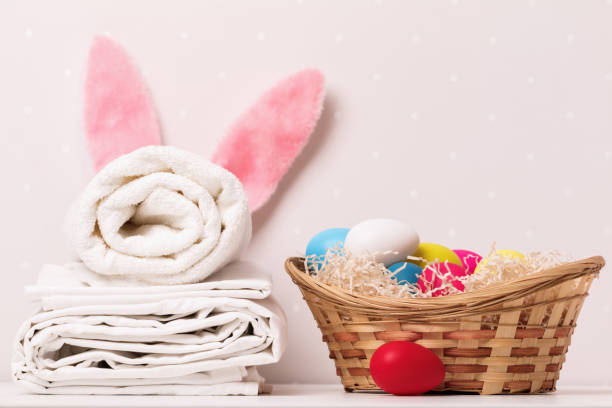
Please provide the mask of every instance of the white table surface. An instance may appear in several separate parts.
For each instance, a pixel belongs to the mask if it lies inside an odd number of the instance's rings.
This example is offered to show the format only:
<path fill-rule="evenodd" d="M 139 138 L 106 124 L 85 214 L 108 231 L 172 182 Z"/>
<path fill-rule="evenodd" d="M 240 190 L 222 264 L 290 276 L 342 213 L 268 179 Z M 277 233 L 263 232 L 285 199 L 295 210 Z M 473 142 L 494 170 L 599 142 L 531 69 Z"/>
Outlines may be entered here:
<path fill-rule="evenodd" d="M 85 407 L 89 408 L 108 407 L 152 408 L 161 407 L 306 407 L 410 407 L 414 408 L 463 407 L 612 407 L 612 387 L 600 388 L 573 387 L 561 389 L 554 393 L 538 395 L 511 395 L 489 396 L 467 395 L 430 395 L 411 397 L 398 397 L 376 393 L 345 393 L 341 387 L 336 385 L 274 385 L 270 395 L 213 397 L 199 396 L 134 396 L 36 395 L 26 394 L 18 387 L 11 383 L 0 383 L 0 407 Z"/>

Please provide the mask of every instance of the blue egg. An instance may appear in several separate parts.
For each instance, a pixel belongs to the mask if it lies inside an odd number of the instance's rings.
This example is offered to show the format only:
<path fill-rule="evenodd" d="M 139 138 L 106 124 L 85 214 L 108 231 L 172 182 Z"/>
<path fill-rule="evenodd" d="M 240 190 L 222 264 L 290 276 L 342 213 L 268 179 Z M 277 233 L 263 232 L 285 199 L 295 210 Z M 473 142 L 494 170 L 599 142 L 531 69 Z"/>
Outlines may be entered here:
<path fill-rule="evenodd" d="M 408 262 L 399 262 L 392 265 L 387 268 L 392 273 L 403 267 L 403 269 L 395 274 L 393 277 L 400 285 L 409 282 L 416 285 L 419 276 L 422 272 L 422 268 L 415 264 Z"/>
<path fill-rule="evenodd" d="M 349 231 L 349 228 L 330 228 L 322 231 L 313 236 L 309 242 L 306 249 L 306 256 L 308 257 L 314 255 L 317 261 L 322 262 L 324 261 L 324 257 L 328 249 L 332 249 L 339 245 L 343 247 L 345 239 Z"/>

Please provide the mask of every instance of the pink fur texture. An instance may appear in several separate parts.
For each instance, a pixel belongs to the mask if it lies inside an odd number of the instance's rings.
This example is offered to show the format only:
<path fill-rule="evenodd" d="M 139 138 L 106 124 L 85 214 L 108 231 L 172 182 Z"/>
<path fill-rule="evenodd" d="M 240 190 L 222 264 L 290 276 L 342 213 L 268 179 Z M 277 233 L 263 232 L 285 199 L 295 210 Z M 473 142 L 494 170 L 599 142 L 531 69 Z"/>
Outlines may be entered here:
<path fill-rule="evenodd" d="M 321 113 L 324 91 L 324 77 L 318 70 L 304 70 L 285 79 L 267 92 L 246 112 L 235 122 L 224 139 L 220 142 L 213 156 L 212 161 L 228 169 L 240 179 L 247 193 L 251 212 L 261 207 L 274 192 L 281 178 L 287 171 L 308 140 Z"/>
<path fill-rule="evenodd" d="M 115 158 L 147 145 L 156 145 L 161 143 L 160 130 L 151 98 L 138 71 L 131 61 L 127 53 L 117 44 L 107 37 L 100 36 L 95 38 L 90 50 L 85 88 L 85 124 L 89 149 L 96 171 Z"/>

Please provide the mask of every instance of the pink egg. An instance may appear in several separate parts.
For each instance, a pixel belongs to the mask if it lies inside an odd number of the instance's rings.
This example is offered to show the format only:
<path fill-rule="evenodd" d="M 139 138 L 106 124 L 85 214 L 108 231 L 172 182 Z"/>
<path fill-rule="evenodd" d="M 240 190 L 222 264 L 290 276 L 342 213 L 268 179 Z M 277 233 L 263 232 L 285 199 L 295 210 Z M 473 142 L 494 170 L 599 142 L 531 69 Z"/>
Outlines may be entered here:
<path fill-rule="evenodd" d="M 434 274 L 435 271 L 445 274 L 449 273 L 454 277 L 461 277 L 466 276 L 466 270 L 461 266 L 449 262 L 447 263 L 436 263 L 426 266 L 419 278 L 417 284 L 422 291 L 434 290 L 431 295 L 435 297 L 448 294 L 446 289 L 433 290 L 441 287 L 443 283 L 442 279 L 438 277 L 438 273 Z M 451 285 L 460 291 L 466 290 L 461 281 L 457 280 L 452 280 Z"/>
<path fill-rule="evenodd" d="M 478 264 L 482 260 L 482 256 L 474 252 L 467 250 L 457 249 L 453 250 L 458 256 L 461 260 L 466 271 L 468 275 L 473 274 Z"/>

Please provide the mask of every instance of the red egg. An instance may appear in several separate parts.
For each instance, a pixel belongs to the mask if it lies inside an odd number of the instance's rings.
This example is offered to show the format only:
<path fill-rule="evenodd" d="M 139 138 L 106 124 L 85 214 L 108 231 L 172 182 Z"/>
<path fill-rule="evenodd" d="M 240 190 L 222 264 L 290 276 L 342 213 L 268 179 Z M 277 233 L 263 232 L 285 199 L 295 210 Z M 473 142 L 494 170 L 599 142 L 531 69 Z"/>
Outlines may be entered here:
<path fill-rule="evenodd" d="M 442 295 L 446 295 L 448 291 L 445 289 L 434 290 L 434 289 L 442 287 L 443 282 L 439 275 L 440 274 L 445 275 L 450 273 L 454 277 L 461 277 L 466 276 L 466 270 L 461 266 L 448 262 L 446 263 L 437 263 L 431 264 L 424 268 L 417 283 L 419 287 L 423 292 L 433 290 L 432 294 L 432 297 L 436 297 Z M 459 279 L 455 279 L 451 280 L 451 285 L 460 291 L 466 290 L 463 284 Z"/>
<path fill-rule="evenodd" d="M 377 349 L 372 356 L 370 363 L 370 372 L 376 384 L 386 392 L 396 395 L 416 395 L 424 393 L 433 389 L 443 381 L 445 374 L 445 369 L 441 360 L 431 351 L 426 348 L 415 343 L 403 341 L 392 341 L 384 344 Z"/>

